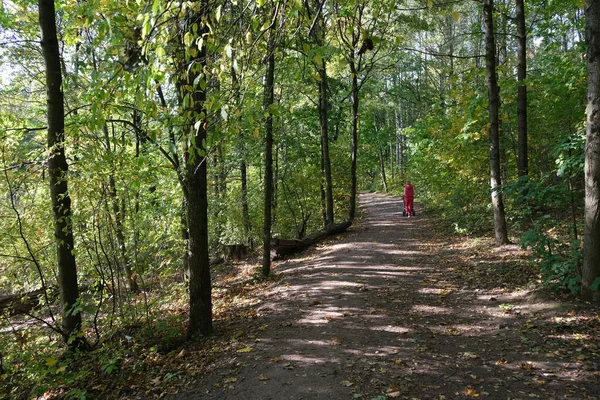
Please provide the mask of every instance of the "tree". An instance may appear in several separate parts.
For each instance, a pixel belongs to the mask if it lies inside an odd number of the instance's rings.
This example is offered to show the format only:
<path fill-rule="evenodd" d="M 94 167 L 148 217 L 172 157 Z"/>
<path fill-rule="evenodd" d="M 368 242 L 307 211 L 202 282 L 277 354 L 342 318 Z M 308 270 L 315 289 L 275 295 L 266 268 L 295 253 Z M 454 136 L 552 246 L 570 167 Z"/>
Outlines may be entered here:
<path fill-rule="evenodd" d="M 584 243 L 584 259 L 582 271 L 582 294 L 585 299 L 600 301 L 599 285 L 600 281 L 600 2 L 588 0 L 585 12 L 586 16 L 586 33 L 588 80 L 587 117 L 585 163 L 585 220 Z"/>
<path fill-rule="evenodd" d="M 72 346 L 80 346 L 83 342 L 78 334 L 81 328 L 82 319 L 80 311 L 77 305 L 79 298 L 79 292 L 75 254 L 72 218 L 71 201 L 68 189 L 68 166 L 65 154 L 64 144 L 65 140 L 64 103 L 60 55 L 57 34 L 54 1 L 50 0 L 39 0 L 39 23 L 42 35 L 41 46 L 45 64 L 47 96 L 47 124 L 48 172 L 50 183 L 50 193 L 54 218 L 54 232 L 57 249 L 57 261 L 60 296 L 62 307 L 62 319 L 63 337 Z"/>
<path fill-rule="evenodd" d="M 308 1 L 305 2 L 305 6 L 308 16 L 312 23 L 309 29 L 309 36 L 318 48 L 313 60 L 314 65 L 317 71 L 317 79 L 319 94 L 318 109 L 321 137 L 322 168 L 324 176 L 325 217 L 324 224 L 327 225 L 333 224 L 334 220 L 334 212 L 333 185 L 331 167 L 331 161 L 329 149 L 328 114 L 330 108 L 328 79 L 327 70 L 327 63 L 322 50 L 324 49 L 327 30 L 326 21 L 323 15 L 324 12 L 325 0 L 315 0 L 314 9 L 312 9 Z"/>
<path fill-rule="evenodd" d="M 262 274 L 265 278 L 270 274 L 271 256 L 271 232 L 272 218 L 273 196 L 273 122 L 274 92 L 275 54 L 277 47 L 276 34 L 276 24 L 279 14 L 279 10 L 280 4 L 274 4 L 272 18 L 266 34 L 267 48 L 265 77 L 264 81 L 263 106 L 265 114 L 265 155 L 264 194 L 264 214 L 263 237 L 263 257 Z"/>
<path fill-rule="evenodd" d="M 181 116 L 185 122 L 183 134 L 187 138 L 184 150 L 184 180 L 188 230 L 189 234 L 187 246 L 189 270 L 189 300 L 190 308 L 188 336 L 199 334 L 207 335 L 212 332 L 212 314 L 211 283 L 209 259 L 207 177 L 207 151 L 206 146 L 208 121 L 206 104 L 207 94 L 207 79 L 205 68 L 207 61 L 207 50 L 209 5 L 207 0 L 193 1 L 193 7 L 187 8 L 182 31 L 179 37 L 179 45 L 184 51 L 179 55 L 185 55 L 178 70 L 177 87 L 181 103 Z M 194 38 L 200 39 L 198 47 Z"/>
<path fill-rule="evenodd" d="M 517 39 L 518 47 L 518 62 L 517 66 L 518 82 L 517 114 L 518 132 L 518 175 L 521 177 L 529 175 L 528 158 L 527 115 L 527 86 L 525 82 L 527 71 L 527 36 L 524 0 L 515 0 L 516 10 Z"/>
<path fill-rule="evenodd" d="M 490 174 L 491 192 L 494 220 L 494 225 L 496 244 L 500 245 L 509 243 L 505 215 L 504 205 L 501 190 L 500 138 L 499 121 L 499 114 L 500 102 L 496 68 L 496 46 L 495 41 L 493 16 L 494 4 L 493 0 L 484 0 L 484 15 L 486 50 L 486 79 L 488 91 L 489 128 Z"/>

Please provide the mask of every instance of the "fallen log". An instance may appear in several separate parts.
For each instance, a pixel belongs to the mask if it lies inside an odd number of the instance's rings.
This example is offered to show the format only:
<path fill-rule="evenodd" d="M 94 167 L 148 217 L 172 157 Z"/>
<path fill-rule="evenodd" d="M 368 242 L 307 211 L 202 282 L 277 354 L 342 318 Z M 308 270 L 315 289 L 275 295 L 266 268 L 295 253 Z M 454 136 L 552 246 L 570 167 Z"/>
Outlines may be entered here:
<path fill-rule="evenodd" d="M 25 293 L 0 296 L 0 313 L 6 312 L 11 316 L 22 314 L 26 314 L 39 307 L 43 303 L 44 295 L 44 289 L 39 289 Z M 49 290 L 48 295 L 51 300 L 55 299 L 58 295 L 57 290 Z"/>
<path fill-rule="evenodd" d="M 344 222 L 336 224 L 330 224 L 322 230 L 311 234 L 301 239 L 281 239 L 275 238 L 271 240 L 272 257 L 275 259 L 280 259 L 284 256 L 296 253 L 304 250 L 310 246 L 328 237 L 344 232 L 352 225 L 352 221 L 349 220 Z"/>

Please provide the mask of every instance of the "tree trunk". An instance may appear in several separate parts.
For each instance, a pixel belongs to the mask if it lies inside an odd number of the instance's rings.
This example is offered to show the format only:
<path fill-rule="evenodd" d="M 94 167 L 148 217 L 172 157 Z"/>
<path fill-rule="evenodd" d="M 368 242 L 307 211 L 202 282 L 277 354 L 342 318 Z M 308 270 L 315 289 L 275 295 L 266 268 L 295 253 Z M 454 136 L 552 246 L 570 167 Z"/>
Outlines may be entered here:
<path fill-rule="evenodd" d="M 527 86 L 525 83 L 527 66 L 526 61 L 526 46 L 527 38 L 525 18 L 524 0 L 515 0 L 516 6 L 516 18 L 518 46 L 518 61 L 517 70 L 519 86 L 518 85 L 517 108 L 518 136 L 518 174 L 520 178 L 528 175 L 528 145 L 527 122 Z"/>
<path fill-rule="evenodd" d="M 382 147 L 379 147 L 378 154 L 379 152 L 379 158 L 380 174 L 381 176 L 384 193 L 388 193 L 388 188 L 386 175 L 385 166 L 385 161 L 384 152 Z"/>
<path fill-rule="evenodd" d="M 50 183 L 50 194 L 53 212 L 56 244 L 57 248 L 57 260 L 60 297 L 62 308 L 62 327 L 64 339 L 73 347 L 78 347 L 83 344 L 82 340 L 68 340 L 81 329 L 82 318 L 80 312 L 73 309 L 79 298 L 79 292 L 74 244 L 71 204 L 67 183 L 68 173 L 68 166 L 64 149 L 65 134 L 64 129 L 64 99 L 62 89 L 62 79 L 59 48 L 57 36 L 54 1 L 48 0 L 39 0 L 39 21 L 42 39 L 41 46 L 45 64 L 47 97 L 47 120 L 48 128 L 47 143 L 49 151 L 48 162 L 48 172 Z"/>
<path fill-rule="evenodd" d="M 136 292 L 139 290 L 134 274 L 132 273 L 130 260 L 127 251 L 125 241 L 125 235 L 123 230 L 124 210 L 119 204 L 119 201 L 114 174 L 112 170 L 109 176 L 109 193 L 112 209 L 114 215 L 115 233 L 119 255 L 119 262 L 121 265 L 121 271 L 126 277 L 128 288 L 130 292 Z M 105 122 L 103 129 L 105 137 L 105 142 L 108 155 L 112 162 L 112 153 L 110 136 L 108 128 Z"/>
<path fill-rule="evenodd" d="M 507 244 L 509 242 L 505 217 L 505 213 L 501 189 L 501 171 L 499 131 L 499 92 L 496 73 L 496 49 L 493 25 L 493 0 L 484 0 L 484 7 L 485 36 L 486 42 L 486 78 L 488 90 L 488 100 L 490 128 L 489 136 L 490 148 L 490 176 L 492 204 L 493 208 L 495 236 L 497 245 Z"/>
<path fill-rule="evenodd" d="M 358 79 L 354 55 L 354 51 L 352 48 L 349 58 L 351 77 L 352 87 L 352 135 L 351 171 L 350 170 L 351 178 L 350 203 L 349 208 L 349 220 L 354 221 L 356 209 L 357 185 L 357 164 L 358 142 L 358 124 L 359 102 L 359 94 Z"/>
<path fill-rule="evenodd" d="M 271 258 L 270 254 L 271 250 L 271 235 L 273 188 L 273 116 L 271 108 L 274 103 L 274 80 L 275 58 L 275 30 L 273 26 L 269 31 L 267 54 L 267 67 L 265 73 L 264 98 L 264 111 L 267 115 L 265 121 L 265 151 L 264 204 L 263 246 L 263 255 L 262 274 L 265 278 L 270 275 Z"/>
<path fill-rule="evenodd" d="M 189 297 L 190 312 L 188 330 L 188 337 L 198 334 L 207 335 L 213 331 L 212 319 L 211 284 L 209 261 L 207 179 L 207 168 L 206 149 L 203 147 L 207 136 L 207 112 L 205 105 L 207 97 L 205 76 L 200 77 L 206 64 L 207 58 L 207 48 L 204 44 L 198 51 L 193 65 L 189 67 L 189 73 L 187 77 L 183 71 L 188 71 L 187 66 L 181 70 L 178 80 L 178 87 L 180 96 L 189 95 L 190 101 L 185 103 L 181 111 L 187 122 L 185 135 L 192 135 L 191 145 L 184 152 L 185 168 L 185 185 L 187 190 L 184 190 L 186 204 L 188 233 Z M 185 22 L 185 28 L 182 34 L 180 45 L 185 47 L 183 35 L 186 31 L 201 37 L 209 34 L 209 30 L 205 23 L 208 16 L 208 0 L 202 0 L 197 3 L 200 10 L 189 9 Z M 201 122 L 195 126 L 193 122 L 198 120 Z"/>
<path fill-rule="evenodd" d="M 245 244 L 252 248 L 253 248 L 251 233 L 251 225 L 249 213 L 248 196 L 247 173 L 246 151 L 243 132 L 241 129 L 238 135 L 239 144 L 240 160 L 239 162 L 241 193 L 240 198 L 242 209 L 242 222 L 244 230 Z M 235 104 L 239 107 L 241 107 L 240 84 L 237 74 L 233 65 L 231 68 L 231 73 L 234 90 L 234 94 Z M 242 114 L 238 118 L 241 127 Z"/>
<path fill-rule="evenodd" d="M 585 12 L 586 20 L 587 61 L 588 75 L 587 120 L 585 162 L 585 217 L 584 240 L 584 260 L 582 270 L 582 295 L 585 299 L 600 302 L 600 292 L 598 288 L 598 281 L 600 277 L 600 3 L 593 0 L 588 0 Z"/>
<path fill-rule="evenodd" d="M 332 177 L 330 156 L 329 149 L 328 126 L 328 110 L 329 106 L 327 73 L 325 60 L 322 60 L 322 64 L 317 67 L 319 76 L 319 111 L 321 135 L 322 147 L 322 154 L 325 178 L 326 212 L 326 225 L 333 224 L 334 220 L 334 207 L 333 198 Z"/>

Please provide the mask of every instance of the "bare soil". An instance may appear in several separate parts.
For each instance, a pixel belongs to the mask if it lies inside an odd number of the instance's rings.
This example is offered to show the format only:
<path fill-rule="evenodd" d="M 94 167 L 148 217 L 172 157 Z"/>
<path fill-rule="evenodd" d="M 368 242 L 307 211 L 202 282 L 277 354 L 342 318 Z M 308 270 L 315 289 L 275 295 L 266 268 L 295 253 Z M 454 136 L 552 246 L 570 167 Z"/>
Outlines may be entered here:
<path fill-rule="evenodd" d="M 494 399 L 600 399 L 600 325 L 599 310 L 593 306 L 540 295 L 533 290 L 538 271 L 528 260 L 527 254 L 516 245 L 494 247 L 490 240 L 459 238 L 444 233 L 431 217 L 417 209 L 417 217 L 403 218 L 401 200 L 397 197 L 365 193 L 360 196 L 362 219 L 347 232 L 300 255 L 275 264 L 272 269 L 277 278 L 257 291 L 249 286 L 241 301 L 245 304 L 239 318 L 219 328 L 219 334 L 230 337 L 233 344 L 214 362 L 187 383 L 187 389 L 169 397 L 174 400 L 195 399 L 245 400 L 314 399 L 456 399 L 476 397 Z"/>

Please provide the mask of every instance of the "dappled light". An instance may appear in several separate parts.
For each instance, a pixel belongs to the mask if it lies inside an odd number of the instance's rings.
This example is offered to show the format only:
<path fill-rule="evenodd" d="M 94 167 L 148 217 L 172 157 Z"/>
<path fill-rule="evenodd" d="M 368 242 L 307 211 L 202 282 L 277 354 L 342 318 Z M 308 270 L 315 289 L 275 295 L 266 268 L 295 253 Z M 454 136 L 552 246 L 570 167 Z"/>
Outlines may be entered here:
<path fill-rule="evenodd" d="M 503 399 L 538 394 L 540 387 L 561 398 L 575 392 L 591 398 L 597 393 L 595 369 L 589 369 L 595 347 L 581 346 L 583 340 L 589 341 L 595 335 L 584 332 L 576 334 L 565 327 L 562 334 L 553 334 L 554 327 L 581 320 L 554 319 L 565 310 L 553 301 L 534 300 L 531 290 L 519 288 L 497 279 L 505 261 L 505 254 L 488 246 L 490 256 L 483 258 L 481 244 L 459 243 L 439 234 L 432 220 L 425 215 L 410 219 L 402 217 L 399 198 L 374 194 L 364 194 L 360 197 L 365 219 L 339 239 L 332 239 L 309 252 L 280 262 L 273 267 L 279 282 L 262 297 L 259 316 L 264 328 L 239 346 L 243 349 L 252 348 L 251 352 L 238 354 L 230 361 L 236 376 L 251 382 L 259 380 L 263 392 L 277 399 L 289 393 L 279 385 L 292 381 L 296 398 L 371 398 L 396 392 L 398 398 L 457 398 L 457 393 L 484 394 L 489 398 Z M 243 399 L 249 385 L 236 382 L 207 393 L 207 398 Z M 224 378 L 212 377 L 206 382 L 210 387 Z M 522 253 L 511 247 L 506 249 L 518 257 Z M 477 287 L 464 277 L 477 277 Z"/>

